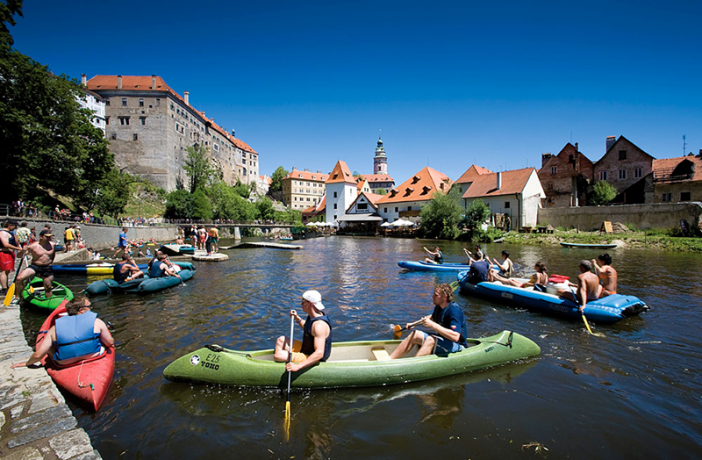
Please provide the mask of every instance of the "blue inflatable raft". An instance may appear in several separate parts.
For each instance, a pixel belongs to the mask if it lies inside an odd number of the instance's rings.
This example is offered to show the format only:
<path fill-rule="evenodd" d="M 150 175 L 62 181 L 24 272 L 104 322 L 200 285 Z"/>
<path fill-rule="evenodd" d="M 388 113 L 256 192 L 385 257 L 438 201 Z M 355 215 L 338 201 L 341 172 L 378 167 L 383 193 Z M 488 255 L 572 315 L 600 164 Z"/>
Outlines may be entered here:
<path fill-rule="evenodd" d="M 502 284 L 498 282 L 482 282 L 475 285 L 467 282 L 467 272 L 458 272 L 458 277 L 461 293 L 477 296 L 518 308 L 524 308 L 532 311 L 561 317 L 574 320 L 580 320 L 581 316 L 576 303 L 557 296 L 555 292 L 559 286 L 546 286 L 550 292 L 543 292 L 537 291 L 532 288 L 521 288 Z M 584 311 L 586 318 L 597 323 L 613 323 L 630 316 L 635 316 L 649 309 L 647 305 L 637 297 L 615 294 L 592 301 L 587 302 Z"/>

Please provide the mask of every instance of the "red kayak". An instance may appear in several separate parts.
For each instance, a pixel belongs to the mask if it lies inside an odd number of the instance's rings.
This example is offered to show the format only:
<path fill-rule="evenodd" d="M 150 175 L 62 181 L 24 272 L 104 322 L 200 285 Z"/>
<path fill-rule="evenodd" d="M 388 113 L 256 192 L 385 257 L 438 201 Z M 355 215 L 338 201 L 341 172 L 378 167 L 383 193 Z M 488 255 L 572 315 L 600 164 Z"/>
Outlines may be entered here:
<path fill-rule="evenodd" d="M 59 366 L 48 357 L 42 358 L 42 363 L 50 376 L 58 386 L 71 394 L 93 406 L 96 412 L 106 396 L 113 378 L 115 363 L 115 351 L 114 346 L 107 349 L 104 354 L 66 366 Z M 37 338 L 37 347 L 44 338 L 49 329 L 54 325 L 56 318 L 66 314 L 65 305 L 68 301 L 64 301 L 44 322 Z"/>

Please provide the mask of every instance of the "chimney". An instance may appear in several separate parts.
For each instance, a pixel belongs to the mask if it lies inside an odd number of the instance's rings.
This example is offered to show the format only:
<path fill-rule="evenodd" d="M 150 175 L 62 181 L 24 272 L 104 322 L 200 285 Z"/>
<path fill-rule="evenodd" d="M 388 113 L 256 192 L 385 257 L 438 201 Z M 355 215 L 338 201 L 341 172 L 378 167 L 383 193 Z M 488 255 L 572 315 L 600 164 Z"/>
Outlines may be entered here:
<path fill-rule="evenodd" d="M 575 151 L 577 152 L 579 151 L 579 147 L 577 141 L 575 144 Z"/>
<path fill-rule="evenodd" d="M 235 134 L 235 130 L 232 130 L 231 133 L 232 137 L 236 137 Z"/>
<path fill-rule="evenodd" d="M 502 179 L 501 174 L 503 173 L 499 172 L 497 174 L 497 185 L 496 189 L 499 190 L 501 189 Z"/>
<path fill-rule="evenodd" d="M 296 171 L 297 169 L 294 165 L 292 168 L 292 171 Z"/>
<path fill-rule="evenodd" d="M 117 89 L 122 89 L 122 75 L 118 75 L 117 78 Z"/>
<path fill-rule="evenodd" d="M 156 75 L 153 75 L 152 73 L 152 78 L 151 89 L 154 90 L 156 89 Z"/>
<path fill-rule="evenodd" d="M 616 137 L 614 136 L 608 136 L 606 139 L 606 152 L 613 146 L 616 140 Z"/>
<path fill-rule="evenodd" d="M 87 86 L 87 78 L 86 74 L 81 74 L 81 85 L 83 86 Z"/>
<path fill-rule="evenodd" d="M 552 156 L 552 154 L 550 153 L 543 153 L 542 156 L 542 168 Z"/>
<path fill-rule="evenodd" d="M 304 168 L 304 172 L 309 172 L 309 169 L 308 168 Z"/>
<path fill-rule="evenodd" d="M 189 91 L 185 91 L 184 94 L 184 98 L 185 104 L 189 106 Z"/>

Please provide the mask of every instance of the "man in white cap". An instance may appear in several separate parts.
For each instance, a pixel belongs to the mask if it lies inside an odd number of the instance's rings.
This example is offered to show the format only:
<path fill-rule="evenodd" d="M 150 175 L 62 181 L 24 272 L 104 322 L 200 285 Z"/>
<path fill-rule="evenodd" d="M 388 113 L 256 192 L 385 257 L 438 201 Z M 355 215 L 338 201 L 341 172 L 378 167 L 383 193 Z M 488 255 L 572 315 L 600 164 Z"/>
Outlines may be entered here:
<path fill-rule="evenodd" d="M 327 315 L 323 313 L 324 307 L 321 295 L 317 290 L 308 290 L 302 296 L 301 307 L 308 316 L 304 321 L 293 309 L 289 313 L 304 330 L 302 342 L 295 340 L 291 351 L 289 337 L 281 336 L 276 341 L 274 357 L 277 362 L 286 362 L 292 353 L 292 358 L 286 367 L 286 371 L 295 372 L 315 364 L 321 361 L 326 361 L 330 355 L 331 351 L 332 338 L 330 321 Z"/>

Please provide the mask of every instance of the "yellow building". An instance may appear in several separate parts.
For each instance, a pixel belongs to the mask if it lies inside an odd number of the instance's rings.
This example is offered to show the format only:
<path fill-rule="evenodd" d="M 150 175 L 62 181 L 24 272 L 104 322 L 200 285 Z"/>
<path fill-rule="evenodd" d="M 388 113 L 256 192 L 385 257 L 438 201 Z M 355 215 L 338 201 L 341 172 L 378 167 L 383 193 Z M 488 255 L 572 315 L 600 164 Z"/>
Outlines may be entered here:
<path fill-rule="evenodd" d="M 284 200 L 287 206 L 293 210 L 303 210 L 309 207 L 320 203 L 325 193 L 325 183 L 329 175 L 321 173 L 321 171 L 311 172 L 307 168 L 303 171 L 293 167 L 292 171 L 282 181 L 282 187 Z"/>

